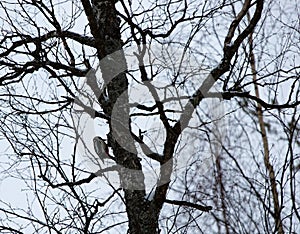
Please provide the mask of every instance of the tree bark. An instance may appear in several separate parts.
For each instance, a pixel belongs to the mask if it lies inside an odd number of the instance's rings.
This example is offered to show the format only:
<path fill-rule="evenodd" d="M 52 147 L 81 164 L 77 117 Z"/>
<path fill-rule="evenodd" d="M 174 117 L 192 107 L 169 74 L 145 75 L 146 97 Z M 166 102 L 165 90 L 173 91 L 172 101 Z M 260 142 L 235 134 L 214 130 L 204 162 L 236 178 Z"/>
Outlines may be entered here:
<path fill-rule="evenodd" d="M 274 209 L 274 217 L 276 228 L 276 232 L 277 230 L 279 234 L 284 234 L 284 231 L 281 219 L 281 211 L 278 192 L 277 187 L 276 178 L 273 166 L 270 159 L 270 155 L 268 139 L 264 120 L 263 113 L 262 105 L 259 103 L 257 103 L 257 114 L 261 133 L 263 145 L 264 153 L 264 163 L 268 173 L 268 179 L 271 187 L 272 197 Z M 260 98 L 259 90 L 258 86 L 256 82 L 257 80 L 257 75 L 256 77 L 257 72 L 255 64 L 255 57 L 253 51 L 253 37 L 251 32 L 249 36 L 250 56 L 250 61 L 251 69 L 253 76 L 253 82 L 255 90 L 255 97 Z M 249 13 L 248 15 L 248 20 L 249 18 Z"/>
<path fill-rule="evenodd" d="M 158 218 L 162 205 L 158 206 L 154 200 L 150 201 L 145 198 L 146 194 L 144 182 L 144 177 L 141 164 L 136 151 L 130 132 L 128 96 L 127 90 L 128 88 L 128 80 L 124 71 L 114 77 L 110 77 L 116 73 L 116 69 L 121 68 L 126 71 L 126 62 L 124 54 L 120 52 L 122 48 L 122 43 L 119 25 L 120 21 L 117 15 L 114 1 L 96 0 L 92 0 L 91 6 L 87 0 L 82 0 L 83 5 L 89 21 L 91 31 L 95 39 L 100 63 L 100 67 L 105 84 L 108 96 L 108 100 L 100 96 L 99 99 L 104 111 L 110 118 L 109 124 L 110 128 L 110 133 L 108 136 L 108 142 L 112 149 L 117 162 L 120 167 L 119 174 L 121 183 L 124 189 L 125 204 L 129 223 L 129 233 L 134 234 L 150 234 L 159 233 Z M 116 135 L 122 135 L 121 139 L 116 140 L 113 132 L 117 125 L 117 131 Z M 102 59 L 107 56 L 117 52 L 117 56 L 113 56 L 111 60 Z M 130 188 L 130 184 L 137 185 L 140 189 Z M 139 172 L 138 174 L 128 172 L 132 171 Z M 112 114 L 117 109 L 117 115 Z"/>

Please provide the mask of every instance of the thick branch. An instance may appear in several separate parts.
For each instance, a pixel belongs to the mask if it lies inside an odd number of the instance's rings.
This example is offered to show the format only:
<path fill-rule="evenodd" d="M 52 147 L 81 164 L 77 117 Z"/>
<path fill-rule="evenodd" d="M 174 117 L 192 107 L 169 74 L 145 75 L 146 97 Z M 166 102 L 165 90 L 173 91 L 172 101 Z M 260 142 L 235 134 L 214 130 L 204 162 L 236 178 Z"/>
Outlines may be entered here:
<path fill-rule="evenodd" d="M 278 104 L 274 104 L 268 103 L 256 96 L 251 95 L 250 92 L 224 92 L 218 93 L 210 92 L 206 94 L 206 97 L 212 97 L 221 98 L 221 97 L 226 100 L 229 100 L 234 97 L 241 97 L 250 99 L 259 103 L 262 107 L 270 109 L 279 109 L 290 108 L 294 108 L 299 105 L 300 105 L 300 101 L 296 101 L 292 103 Z"/>
<path fill-rule="evenodd" d="M 78 42 L 84 45 L 89 45 L 87 46 L 95 47 L 95 40 L 91 37 L 81 35 L 73 32 L 67 31 L 62 31 L 58 33 L 58 31 L 52 31 L 38 37 L 34 37 L 23 35 L 21 36 L 26 39 L 24 39 L 13 42 L 12 46 L 5 50 L 6 51 L 2 53 L 1 52 L 0 57 L 3 57 L 8 55 L 17 48 L 26 44 L 33 43 L 39 43 L 44 42 L 52 38 L 57 38 L 66 37 Z M 5 40 L 11 38 L 7 36 L 1 41 L 3 43 Z"/>
<path fill-rule="evenodd" d="M 53 188 L 57 188 L 65 186 L 71 187 L 80 185 L 91 182 L 93 179 L 99 176 L 102 176 L 104 172 L 117 171 L 119 167 L 120 166 L 112 166 L 107 168 L 101 169 L 99 170 L 95 173 L 90 174 L 90 176 L 86 178 L 73 182 L 66 182 L 57 184 L 53 184 L 45 175 L 40 175 L 41 178 L 48 183 Z"/>
<path fill-rule="evenodd" d="M 204 206 L 197 204 L 185 201 L 172 200 L 166 199 L 165 201 L 166 203 L 180 206 L 186 206 L 191 207 L 197 209 L 201 211 L 207 212 L 213 209 L 212 208 L 211 206 Z"/>

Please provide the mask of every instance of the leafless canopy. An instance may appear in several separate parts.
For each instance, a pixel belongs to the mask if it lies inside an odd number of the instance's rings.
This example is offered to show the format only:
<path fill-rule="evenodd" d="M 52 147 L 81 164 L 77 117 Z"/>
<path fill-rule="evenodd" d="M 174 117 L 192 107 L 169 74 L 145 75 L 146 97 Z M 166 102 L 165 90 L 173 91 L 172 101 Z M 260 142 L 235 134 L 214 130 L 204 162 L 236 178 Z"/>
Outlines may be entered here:
<path fill-rule="evenodd" d="M 300 233 L 300 211 L 299 188 L 300 172 L 300 127 L 299 123 L 300 85 L 299 79 L 300 67 L 300 17 L 298 1 L 228 0 L 161 0 L 157 1 L 127 0 L 110 1 L 106 0 L 5 0 L 0 2 L 0 107 L 1 176 L 0 191 L 0 233 L 127 233 L 206 233 Z M 108 158 L 99 161 L 90 145 L 95 135 L 101 135 L 110 149 Z"/>

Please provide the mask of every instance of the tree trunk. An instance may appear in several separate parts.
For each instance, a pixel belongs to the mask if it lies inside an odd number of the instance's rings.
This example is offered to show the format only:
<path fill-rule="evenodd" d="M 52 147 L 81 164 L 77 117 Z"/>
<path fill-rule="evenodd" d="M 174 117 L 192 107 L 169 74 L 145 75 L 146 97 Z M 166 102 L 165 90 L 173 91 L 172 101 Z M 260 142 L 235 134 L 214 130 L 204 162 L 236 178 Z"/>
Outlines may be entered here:
<path fill-rule="evenodd" d="M 271 188 L 273 205 L 274 207 L 274 219 L 276 227 L 276 232 L 277 230 L 279 234 L 284 234 L 284 231 L 281 218 L 281 210 L 277 188 L 276 176 L 274 170 L 273 166 L 270 159 L 270 155 L 268 139 L 263 115 L 263 111 L 262 107 L 260 103 L 257 103 L 257 114 L 262 138 L 264 153 L 264 163 L 268 173 L 268 178 Z M 255 90 L 255 94 L 257 98 L 261 98 L 260 97 L 258 86 L 256 82 L 257 78 L 256 75 L 257 73 L 255 65 L 255 57 L 253 51 L 253 41 L 252 34 L 254 33 L 250 33 L 249 37 L 250 55 L 250 63 L 253 76 L 253 81 Z M 248 17 L 249 19 L 249 15 L 248 13 Z"/>
<path fill-rule="evenodd" d="M 124 71 L 112 78 L 116 73 L 116 69 L 126 70 L 126 63 L 124 54 L 120 51 L 122 48 L 122 43 L 119 25 L 120 21 L 117 16 L 114 1 L 92 0 L 92 5 L 86 0 L 82 0 L 83 5 L 88 18 L 91 30 L 97 44 L 98 57 L 100 62 L 100 67 L 107 91 L 108 96 L 108 100 L 104 98 L 100 95 L 99 100 L 105 113 L 111 118 L 109 122 L 110 129 L 110 133 L 108 137 L 108 142 L 112 149 L 117 162 L 120 167 L 119 173 L 121 184 L 123 185 L 125 196 L 125 203 L 129 224 L 129 233 L 134 234 L 141 234 L 146 233 L 152 234 L 159 233 L 158 219 L 162 204 L 157 205 L 155 201 L 149 201 L 145 199 L 146 195 L 141 163 L 137 156 L 134 143 L 131 137 L 130 131 L 128 99 L 128 81 Z M 112 56 L 110 60 L 102 59 L 111 54 L 119 50 L 116 56 Z M 128 169 L 135 171 L 139 171 L 138 176 L 134 173 L 130 173 Z M 139 187 L 139 189 L 129 187 L 133 184 Z M 116 135 L 121 135 L 120 139 L 116 139 Z M 113 114 L 115 110 L 117 110 L 117 114 Z M 114 130 L 118 131 L 114 134 Z"/>

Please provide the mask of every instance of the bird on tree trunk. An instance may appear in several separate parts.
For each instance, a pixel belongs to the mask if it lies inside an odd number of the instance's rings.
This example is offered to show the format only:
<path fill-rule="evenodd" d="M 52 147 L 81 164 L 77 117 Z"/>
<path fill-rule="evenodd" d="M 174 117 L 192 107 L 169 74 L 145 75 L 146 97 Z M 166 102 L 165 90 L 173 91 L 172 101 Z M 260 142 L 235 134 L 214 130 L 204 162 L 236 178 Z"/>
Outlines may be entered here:
<path fill-rule="evenodd" d="M 97 136 L 93 138 L 94 149 L 96 153 L 104 164 L 104 159 L 113 159 L 114 161 L 114 157 L 110 156 L 109 153 L 109 149 L 107 145 L 103 139 L 101 137 Z"/>

